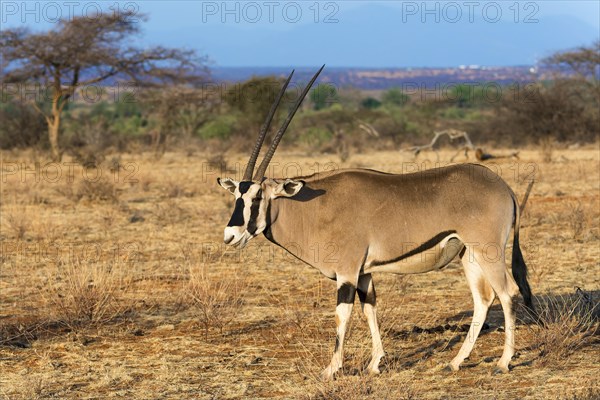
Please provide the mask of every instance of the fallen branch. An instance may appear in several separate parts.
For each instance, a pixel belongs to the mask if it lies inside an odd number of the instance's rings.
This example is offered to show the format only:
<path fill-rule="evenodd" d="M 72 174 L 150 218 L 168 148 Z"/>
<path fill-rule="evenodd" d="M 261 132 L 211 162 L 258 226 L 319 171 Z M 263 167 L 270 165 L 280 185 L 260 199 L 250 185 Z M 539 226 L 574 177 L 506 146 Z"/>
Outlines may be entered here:
<path fill-rule="evenodd" d="M 493 159 L 510 158 L 518 158 L 518 151 L 507 155 L 494 155 L 485 152 L 480 148 L 474 146 L 470 138 L 466 132 L 454 129 L 449 129 L 441 131 L 434 132 L 434 136 L 430 143 L 422 146 L 413 146 L 402 150 L 413 152 L 415 157 L 417 157 L 421 151 L 428 149 L 433 150 L 439 161 L 438 144 L 441 137 L 448 136 L 451 142 L 461 139 L 465 142 L 460 149 L 450 158 L 450 162 L 453 162 L 456 157 L 462 152 L 464 152 L 464 157 L 468 159 L 468 154 L 469 150 L 475 151 L 475 156 L 478 161 L 482 162 Z"/>
<path fill-rule="evenodd" d="M 460 138 L 464 139 L 465 143 L 463 147 L 465 150 L 465 155 L 468 150 L 475 150 L 475 148 L 466 132 L 453 129 L 450 129 L 441 131 L 437 132 L 434 132 L 434 137 L 430 143 L 426 145 L 420 146 L 414 146 L 404 150 L 411 151 L 414 153 L 415 157 L 422 151 L 426 149 L 431 149 L 437 152 L 435 147 L 437 143 L 441 137 L 446 135 L 453 141 Z"/>

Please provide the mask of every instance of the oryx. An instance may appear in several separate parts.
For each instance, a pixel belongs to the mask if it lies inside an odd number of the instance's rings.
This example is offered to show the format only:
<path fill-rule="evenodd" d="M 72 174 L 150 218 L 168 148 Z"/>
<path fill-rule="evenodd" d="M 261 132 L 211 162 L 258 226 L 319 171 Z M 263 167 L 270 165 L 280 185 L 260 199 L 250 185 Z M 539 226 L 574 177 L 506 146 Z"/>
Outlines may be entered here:
<path fill-rule="evenodd" d="M 461 259 L 474 302 L 474 314 L 468 334 L 458 354 L 448 365 L 455 372 L 471 351 L 492 303 L 497 295 L 503 308 L 505 321 L 505 341 L 503 353 L 494 372 L 507 372 L 514 352 L 515 319 L 511 298 L 520 291 L 527 306 L 532 308 L 532 297 L 527 278 L 527 270 L 519 245 L 519 206 L 514 192 L 500 177 L 487 168 L 476 164 L 463 164 L 399 175 L 364 169 L 345 169 L 292 179 L 272 179 L 264 177 L 265 171 L 286 129 L 303 99 L 321 71 L 322 67 L 305 88 L 276 135 L 256 173 L 252 175 L 259 152 L 275 111 L 293 74 L 289 75 L 274 103 L 260 132 L 242 180 L 218 179 L 218 183 L 235 196 L 235 208 L 224 232 L 224 243 L 242 248 L 254 237 L 262 233 L 270 240 L 337 282 L 337 304 L 335 317 L 337 332 L 335 348 L 331 363 L 323 372 L 324 378 L 330 378 L 342 367 L 344 336 L 357 292 L 371 331 L 373 345 L 369 371 L 377 374 L 380 360 L 384 354 L 376 317 L 376 298 L 372 272 L 389 272 L 402 274 L 427 272 L 445 267 L 458 255 Z M 512 277 L 505 263 L 505 248 L 513 227 Z M 330 246 L 331 253 L 317 259 L 313 258 L 315 246 Z"/>

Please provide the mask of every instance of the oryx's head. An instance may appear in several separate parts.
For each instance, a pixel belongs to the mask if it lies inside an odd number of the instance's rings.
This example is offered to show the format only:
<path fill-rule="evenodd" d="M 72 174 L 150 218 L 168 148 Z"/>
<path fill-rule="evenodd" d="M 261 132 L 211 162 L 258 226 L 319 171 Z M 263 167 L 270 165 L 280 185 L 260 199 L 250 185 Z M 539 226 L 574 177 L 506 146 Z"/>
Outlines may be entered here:
<path fill-rule="evenodd" d="M 235 197 L 235 208 L 228 224 L 224 231 L 224 243 L 243 248 L 250 239 L 262 233 L 267 227 L 269 202 L 278 197 L 291 197 L 295 195 L 302 189 L 304 182 L 287 179 L 283 180 L 266 179 L 264 176 L 267 168 L 281 139 L 293 117 L 314 82 L 324 67 L 323 65 L 305 88 L 274 138 L 263 160 L 252 178 L 254 167 L 264 140 L 276 110 L 293 75 L 294 70 L 289 76 L 280 91 L 272 106 L 260 132 L 243 177 L 240 182 L 227 178 L 217 180 L 220 185 L 232 193 Z"/>

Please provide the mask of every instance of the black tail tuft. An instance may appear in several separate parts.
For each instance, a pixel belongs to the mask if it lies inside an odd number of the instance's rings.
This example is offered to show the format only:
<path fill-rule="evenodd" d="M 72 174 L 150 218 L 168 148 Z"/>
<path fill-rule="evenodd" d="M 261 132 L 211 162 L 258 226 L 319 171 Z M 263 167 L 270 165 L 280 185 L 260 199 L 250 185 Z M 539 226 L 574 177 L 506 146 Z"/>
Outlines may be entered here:
<path fill-rule="evenodd" d="M 534 306 L 533 306 L 531 289 L 527 280 L 527 268 L 519 244 L 519 234 L 517 230 L 514 236 L 512 258 L 512 273 L 520 292 L 523 297 L 525 305 L 531 312 L 535 313 Z"/>

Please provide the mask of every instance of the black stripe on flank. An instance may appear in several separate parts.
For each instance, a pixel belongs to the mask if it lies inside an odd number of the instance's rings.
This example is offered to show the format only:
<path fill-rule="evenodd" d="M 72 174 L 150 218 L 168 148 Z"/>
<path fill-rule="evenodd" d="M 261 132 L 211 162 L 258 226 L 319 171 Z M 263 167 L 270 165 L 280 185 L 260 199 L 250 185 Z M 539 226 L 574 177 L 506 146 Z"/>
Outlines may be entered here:
<path fill-rule="evenodd" d="M 392 259 L 383 261 L 376 261 L 376 260 L 371 263 L 371 266 L 376 266 L 394 263 L 402 260 L 425 251 L 433 247 L 442 241 L 445 237 L 457 232 L 454 230 L 447 230 L 449 231 L 444 231 L 438 234 L 432 238 L 423 243 L 416 248 L 402 255 Z"/>
<path fill-rule="evenodd" d="M 256 196 L 252 201 L 250 217 L 248 224 L 247 230 L 250 234 L 254 235 L 257 229 L 257 220 L 259 213 L 259 209 L 262 197 L 262 191 L 260 188 Z"/>
<path fill-rule="evenodd" d="M 244 224 L 244 219 L 243 215 L 244 207 L 244 201 L 242 198 L 238 198 L 236 201 L 234 210 L 230 220 L 227 226 L 243 226 Z"/>
<path fill-rule="evenodd" d="M 349 304 L 353 304 L 355 299 L 356 289 L 352 284 L 346 282 L 342 284 L 342 285 L 337 291 L 337 305 L 342 303 Z"/>

